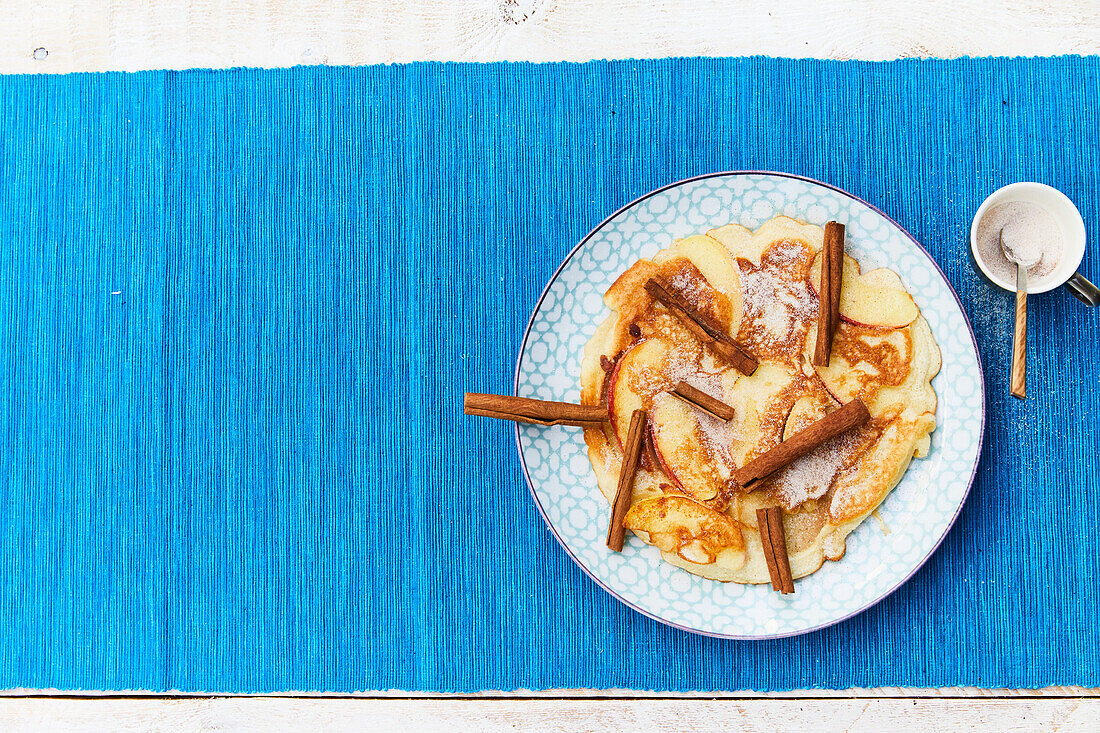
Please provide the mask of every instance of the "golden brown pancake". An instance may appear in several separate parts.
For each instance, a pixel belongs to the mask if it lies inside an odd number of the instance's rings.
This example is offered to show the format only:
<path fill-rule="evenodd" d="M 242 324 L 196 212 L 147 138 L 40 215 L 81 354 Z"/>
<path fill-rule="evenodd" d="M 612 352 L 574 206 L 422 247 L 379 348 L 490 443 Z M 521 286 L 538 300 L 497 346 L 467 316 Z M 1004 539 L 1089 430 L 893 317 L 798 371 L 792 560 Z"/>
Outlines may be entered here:
<path fill-rule="evenodd" d="M 667 561 L 703 577 L 750 584 L 770 581 L 755 520 L 757 507 L 781 505 L 793 577 L 801 577 L 844 555 L 846 537 L 881 503 L 905 472 L 911 458 L 927 454 L 937 400 L 930 383 L 940 367 L 940 352 L 924 319 L 895 272 L 883 269 L 861 274 L 856 260 L 846 256 L 839 325 L 828 368 L 810 366 L 817 328 L 818 300 L 814 288 L 824 229 L 779 216 L 754 231 L 733 224 L 678 241 L 650 260 L 641 259 L 618 278 L 603 298 L 611 313 L 587 343 L 582 366 L 582 402 L 608 405 L 611 420 L 605 428 L 585 428 L 587 449 L 602 493 L 612 501 L 622 460 L 622 442 L 633 409 L 643 406 L 648 412 L 647 440 L 625 525 L 657 548 Z M 762 487 L 747 494 L 732 480 L 733 471 L 855 396 L 863 399 L 872 414 L 871 422 L 820 447 L 764 481 Z M 731 334 L 761 365 L 747 377 L 715 356 L 644 290 L 645 282 L 658 276 Z M 734 407 L 735 418 L 726 423 L 668 394 L 681 379 Z"/>

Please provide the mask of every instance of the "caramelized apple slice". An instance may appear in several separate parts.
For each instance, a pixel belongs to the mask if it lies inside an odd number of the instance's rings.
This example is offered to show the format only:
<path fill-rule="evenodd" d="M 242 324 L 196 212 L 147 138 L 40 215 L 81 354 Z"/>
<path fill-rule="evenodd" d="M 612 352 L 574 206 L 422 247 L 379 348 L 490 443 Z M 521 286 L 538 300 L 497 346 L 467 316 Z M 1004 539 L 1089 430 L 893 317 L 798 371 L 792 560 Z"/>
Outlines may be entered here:
<path fill-rule="evenodd" d="M 822 418 L 828 413 L 828 402 L 810 395 L 804 395 L 795 401 L 790 412 L 787 417 L 784 429 L 783 440 L 787 440 L 794 434 L 808 427 Z M 827 395 L 826 400 L 830 399 Z"/>
<path fill-rule="evenodd" d="M 793 511 L 806 501 L 822 497 L 827 493 L 837 474 L 854 453 L 862 449 L 869 434 L 863 431 L 853 431 L 841 435 L 824 444 L 777 472 L 768 481 L 775 497 L 787 511 Z M 827 415 L 827 395 L 822 400 L 821 395 L 804 395 L 794 403 L 784 431 L 784 440 Z"/>
<path fill-rule="evenodd" d="M 667 495 L 638 502 L 631 507 L 624 520 L 624 525 L 639 534 L 646 541 L 689 562 L 705 565 L 715 563 L 721 555 L 722 562 L 738 568 L 744 561 L 744 542 L 739 526 L 726 515 L 685 497 Z"/>
<path fill-rule="evenodd" d="M 643 403 L 643 393 L 651 394 L 663 388 L 661 384 L 668 380 L 661 375 L 669 350 L 668 344 L 658 339 L 645 339 L 630 346 L 619 359 L 611 375 L 608 390 L 608 408 L 612 429 L 621 448 L 628 430 L 631 417 L 635 409 L 646 407 Z"/>
<path fill-rule="evenodd" d="M 731 458 L 738 467 L 778 442 L 782 436 L 783 420 L 789 411 L 790 401 L 784 402 L 783 394 L 797 376 L 782 365 L 771 362 L 762 362 L 752 376 L 741 376 L 729 390 L 724 400 L 734 408 L 735 416 L 731 429 L 737 437 L 731 448 Z"/>
<path fill-rule="evenodd" d="M 659 465 L 675 486 L 687 494 L 701 500 L 713 499 L 728 484 L 730 471 L 727 463 L 715 455 L 715 446 L 707 441 L 727 442 L 721 432 L 728 430 L 725 423 L 667 394 L 656 395 L 650 414 L 650 424 L 653 444 Z"/>
<path fill-rule="evenodd" d="M 677 241 L 668 252 L 668 257 L 659 256 L 655 261 L 662 263 L 680 257 L 688 259 L 711 286 L 730 303 L 729 331 L 730 335 L 736 335 L 740 326 L 743 309 L 739 267 L 735 259 L 726 248 L 712 238 L 700 234 Z"/>
<path fill-rule="evenodd" d="M 878 328 L 899 328 L 911 324 L 919 314 L 919 310 L 897 274 L 890 269 L 882 268 L 861 275 L 858 262 L 845 253 L 841 287 L 840 314 L 842 320 L 855 324 Z M 810 284 L 816 295 L 820 286 L 821 255 L 819 253 L 811 266 L 809 277 Z"/>

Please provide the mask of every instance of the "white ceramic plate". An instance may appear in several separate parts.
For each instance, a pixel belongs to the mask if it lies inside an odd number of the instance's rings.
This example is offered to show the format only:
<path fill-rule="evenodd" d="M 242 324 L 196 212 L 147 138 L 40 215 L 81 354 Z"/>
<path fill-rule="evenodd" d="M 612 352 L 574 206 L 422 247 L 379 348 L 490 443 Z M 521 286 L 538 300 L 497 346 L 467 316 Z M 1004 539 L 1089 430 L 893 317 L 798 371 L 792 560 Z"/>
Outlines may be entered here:
<path fill-rule="evenodd" d="M 927 320 L 942 352 L 943 367 L 933 383 L 939 402 L 929 458 L 914 460 L 904 478 L 878 509 L 889 534 L 872 518 L 862 524 L 847 540 L 847 555 L 839 562 L 827 562 L 817 573 L 796 582 L 796 594 L 784 597 L 766 586 L 722 583 L 697 577 L 660 560 L 659 551 L 629 534 L 623 553 L 610 552 L 604 544 L 610 508 L 598 489 L 579 428 L 517 425 L 517 444 L 528 485 L 544 519 L 572 559 L 605 590 L 639 612 L 677 628 L 708 635 L 735 638 L 772 638 L 803 633 L 839 622 L 875 604 L 905 582 L 931 555 L 955 520 L 973 482 L 984 434 L 985 401 L 981 365 L 973 332 L 954 291 L 935 262 L 896 222 L 869 204 L 837 188 L 795 175 L 765 172 L 736 172 L 707 175 L 677 182 L 639 198 L 603 221 L 571 251 L 544 291 L 528 324 L 516 369 L 515 395 L 578 402 L 580 364 L 584 345 L 609 312 L 602 301 L 603 292 L 638 258 L 651 256 L 674 240 L 732 222 L 754 228 L 780 214 L 822 225 L 831 218 L 846 224 L 846 248 L 866 270 L 885 265 L 899 273 Z"/>

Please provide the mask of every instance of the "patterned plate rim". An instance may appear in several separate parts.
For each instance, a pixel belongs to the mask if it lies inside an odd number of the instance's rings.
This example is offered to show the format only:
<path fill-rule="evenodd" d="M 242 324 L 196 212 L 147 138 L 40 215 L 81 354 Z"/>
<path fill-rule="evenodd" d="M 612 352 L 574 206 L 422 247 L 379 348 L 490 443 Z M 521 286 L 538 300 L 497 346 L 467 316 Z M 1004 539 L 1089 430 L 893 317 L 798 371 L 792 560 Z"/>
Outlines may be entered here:
<path fill-rule="evenodd" d="M 516 425 L 514 432 L 516 445 L 526 484 L 540 515 L 554 537 L 572 561 L 596 584 L 615 599 L 637 612 L 660 623 L 687 632 L 714 638 L 741 640 L 768 640 L 802 635 L 833 626 L 864 612 L 895 592 L 923 567 L 939 547 L 956 522 L 969 496 L 979 465 L 984 443 L 987 410 L 983 368 L 974 330 L 958 295 L 940 266 L 921 244 L 902 226 L 882 210 L 861 198 L 836 186 L 809 177 L 788 173 L 759 170 L 737 170 L 698 175 L 673 182 L 653 190 L 627 203 L 601 221 L 568 253 L 551 277 L 534 305 L 520 344 L 512 390 L 518 395 L 524 352 L 535 320 L 550 289 L 566 267 L 594 236 L 620 215 L 653 196 L 689 183 L 712 178 L 744 176 L 768 176 L 797 180 L 835 192 L 866 206 L 895 227 L 932 265 L 955 300 L 968 330 L 980 377 L 977 381 L 981 400 L 980 430 L 974 461 L 966 488 L 949 522 L 925 555 L 909 572 L 881 594 L 860 607 L 842 616 L 804 629 L 773 634 L 729 634 L 694 628 L 668 620 L 625 599 L 598 577 L 572 550 L 554 526 L 541 502 L 533 484 L 523 451 L 520 426 Z"/>

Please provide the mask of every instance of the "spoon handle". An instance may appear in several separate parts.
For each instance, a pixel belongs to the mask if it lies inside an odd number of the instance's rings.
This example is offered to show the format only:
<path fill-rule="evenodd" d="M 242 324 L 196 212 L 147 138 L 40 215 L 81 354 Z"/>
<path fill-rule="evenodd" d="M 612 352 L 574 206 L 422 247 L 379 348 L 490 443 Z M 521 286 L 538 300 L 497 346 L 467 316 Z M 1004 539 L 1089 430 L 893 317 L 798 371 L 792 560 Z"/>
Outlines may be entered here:
<path fill-rule="evenodd" d="M 1027 321 L 1027 290 L 1026 269 L 1018 265 L 1016 303 L 1010 391 L 1013 396 L 1023 400 L 1026 396 L 1026 343 Z"/>

